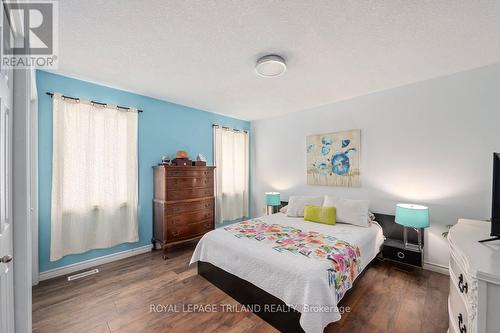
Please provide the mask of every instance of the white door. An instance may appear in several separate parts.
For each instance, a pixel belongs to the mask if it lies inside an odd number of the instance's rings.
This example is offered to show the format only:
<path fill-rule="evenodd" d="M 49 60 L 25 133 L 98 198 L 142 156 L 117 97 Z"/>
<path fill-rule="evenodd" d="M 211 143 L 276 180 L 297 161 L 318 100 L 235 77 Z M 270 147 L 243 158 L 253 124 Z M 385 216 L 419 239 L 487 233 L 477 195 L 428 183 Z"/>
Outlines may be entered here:
<path fill-rule="evenodd" d="M 13 280 L 13 251 L 12 240 L 13 236 L 12 225 L 12 131 L 12 78 L 13 80 L 12 70 L 4 68 L 0 66 L 0 333 L 7 333 L 14 332 L 14 303 Z M 3 15 L 2 25 L 0 33 L 5 29 L 10 30 L 10 25 Z"/>

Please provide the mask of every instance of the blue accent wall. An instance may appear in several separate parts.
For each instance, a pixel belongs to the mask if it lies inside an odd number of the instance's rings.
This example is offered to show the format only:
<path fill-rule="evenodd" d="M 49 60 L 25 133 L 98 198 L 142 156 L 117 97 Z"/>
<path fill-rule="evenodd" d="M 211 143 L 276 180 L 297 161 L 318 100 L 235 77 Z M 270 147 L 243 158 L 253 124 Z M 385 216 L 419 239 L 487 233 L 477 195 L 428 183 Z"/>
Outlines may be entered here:
<path fill-rule="evenodd" d="M 153 166 L 159 162 L 163 153 L 173 156 L 177 150 L 186 150 L 193 159 L 200 152 L 208 158 L 208 164 L 213 165 L 212 126 L 215 123 L 240 129 L 250 130 L 249 122 L 228 117 L 140 95 L 38 70 L 36 76 L 39 105 L 39 231 L 39 266 L 40 272 L 123 251 L 150 244 L 152 233 Z M 67 256 L 55 262 L 50 262 L 51 208 L 52 146 L 52 100 L 45 92 L 58 92 L 66 95 L 126 106 L 131 106 L 145 111 L 139 115 L 138 133 L 139 183 L 139 242 L 122 244 L 112 248 L 93 250 L 80 254 Z"/>

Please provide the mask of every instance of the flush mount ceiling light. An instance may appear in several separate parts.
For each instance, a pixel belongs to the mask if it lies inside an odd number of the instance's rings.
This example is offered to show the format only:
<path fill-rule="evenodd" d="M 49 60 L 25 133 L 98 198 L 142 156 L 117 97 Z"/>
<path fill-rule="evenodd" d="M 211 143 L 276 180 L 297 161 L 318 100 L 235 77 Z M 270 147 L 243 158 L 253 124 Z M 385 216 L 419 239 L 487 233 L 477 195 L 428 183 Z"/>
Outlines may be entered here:
<path fill-rule="evenodd" d="M 261 76 L 266 77 L 275 77 L 280 75 L 285 72 L 287 68 L 285 60 L 281 57 L 277 55 L 267 55 L 258 59 L 255 67 L 255 71 Z"/>

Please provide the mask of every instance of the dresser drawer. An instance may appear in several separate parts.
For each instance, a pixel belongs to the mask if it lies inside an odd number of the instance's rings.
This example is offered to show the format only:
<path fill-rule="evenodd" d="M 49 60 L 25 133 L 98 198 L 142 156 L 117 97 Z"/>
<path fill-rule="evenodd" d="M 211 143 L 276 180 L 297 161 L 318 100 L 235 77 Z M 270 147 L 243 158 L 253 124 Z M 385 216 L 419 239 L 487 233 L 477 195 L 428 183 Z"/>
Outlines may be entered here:
<path fill-rule="evenodd" d="M 195 224 L 205 220 L 213 220 L 214 213 L 212 209 L 204 209 L 206 210 L 194 211 L 196 212 L 187 213 L 176 215 L 171 215 L 167 216 L 167 224 L 168 228 L 177 226 L 181 226 L 191 224 Z"/>
<path fill-rule="evenodd" d="M 212 177 L 213 175 L 213 170 L 196 170 L 195 167 L 183 168 L 179 168 L 177 171 L 174 166 L 173 168 L 168 168 L 166 174 L 167 178 L 174 177 Z"/>
<path fill-rule="evenodd" d="M 195 224 L 191 224 L 182 226 L 172 226 L 167 228 L 167 233 L 166 237 L 169 242 L 173 241 L 177 241 L 202 235 L 207 232 L 214 229 L 213 219 L 205 221 L 203 221 Z"/>
<path fill-rule="evenodd" d="M 418 252 L 403 248 L 392 246 L 384 245 L 382 252 L 383 258 L 415 266 L 422 267 L 422 256 L 421 252 Z"/>
<path fill-rule="evenodd" d="M 450 276 L 450 284 L 449 307 L 449 312 L 450 328 L 453 327 L 453 330 L 464 333 L 471 332 L 470 328 L 469 317 L 469 312 L 465 302 L 465 300 L 457 286 L 457 282 L 453 276 Z"/>
<path fill-rule="evenodd" d="M 167 201 L 172 201 L 198 198 L 209 197 L 213 196 L 214 192 L 213 186 L 209 188 L 198 188 L 192 189 L 172 190 L 167 192 Z"/>
<path fill-rule="evenodd" d="M 450 253 L 450 265 L 449 263 L 450 271 L 450 281 L 454 281 L 456 288 L 460 294 L 462 294 L 463 298 L 467 301 L 471 299 L 475 299 L 476 297 L 477 290 L 471 287 L 473 278 L 468 275 L 459 263 L 452 251 Z"/>
<path fill-rule="evenodd" d="M 214 186 L 213 181 L 213 177 L 171 177 L 166 179 L 167 184 L 166 185 L 169 190 L 187 189 L 192 188 L 209 188 Z"/>
<path fill-rule="evenodd" d="M 450 297 L 448 297 L 448 311 L 449 323 L 449 327 L 447 333 L 460 333 L 460 332 L 457 327 L 458 324 L 458 320 L 457 320 L 449 309 L 451 308 Z"/>
<path fill-rule="evenodd" d="M 214 199 L 207 199 L 209 200 L 204 200 L 182 203 L 175 203 L 166 205 L 165 212 L 167 216 L 197 211 L 202 210 L 209 210 L 207 209 L 213 210 L 214 206 Z"/>

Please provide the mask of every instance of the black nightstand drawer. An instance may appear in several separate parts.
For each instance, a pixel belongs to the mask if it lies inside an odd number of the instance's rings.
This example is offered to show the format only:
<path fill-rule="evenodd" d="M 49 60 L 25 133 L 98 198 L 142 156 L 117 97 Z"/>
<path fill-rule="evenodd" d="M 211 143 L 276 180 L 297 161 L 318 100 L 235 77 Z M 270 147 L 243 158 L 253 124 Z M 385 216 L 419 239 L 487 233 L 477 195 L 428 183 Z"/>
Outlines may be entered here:
<path fill-rule="evenodd" d="M 422 267 L 422 254 L 421 252 L 408 249 L 405 249 L 403 244 L 399 242 L 389 243 L 385 242 L 382 252 L 384 259 L 388 259 L 415 266 Z"/>

